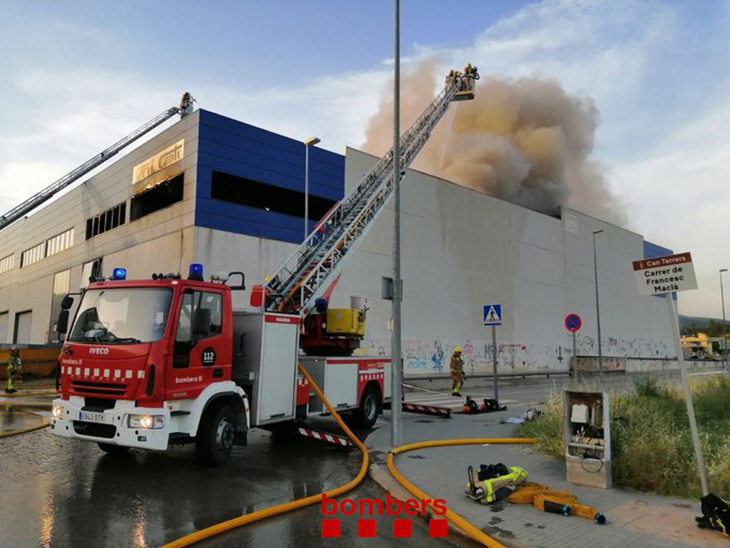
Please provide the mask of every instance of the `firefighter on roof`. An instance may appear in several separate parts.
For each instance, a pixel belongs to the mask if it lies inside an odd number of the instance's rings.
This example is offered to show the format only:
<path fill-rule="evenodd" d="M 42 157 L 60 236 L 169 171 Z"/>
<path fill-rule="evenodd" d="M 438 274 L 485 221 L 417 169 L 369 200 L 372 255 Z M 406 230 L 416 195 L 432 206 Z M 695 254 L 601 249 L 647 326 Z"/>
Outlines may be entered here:
<path fill-rule="evenodd" d="M 461 357 L 462 351 L 461 347 L 457 346 L 454 349 L 450 364 L 450 369 L 452 380 L 452 396 L 461 396 L 460 391 L 464 381 L 463 366 L 463 361 Z"/>
<path fill-rule="evenodd" d="M 20 372 L 22 366 L 22 362 L 20 358 L 20 352 L 18 348 L 14 346 L 10 350 L 7 367 L 7 382 L 5 392 L 11 394 L 16 392 L 13 382 L 15 375 Z"/>

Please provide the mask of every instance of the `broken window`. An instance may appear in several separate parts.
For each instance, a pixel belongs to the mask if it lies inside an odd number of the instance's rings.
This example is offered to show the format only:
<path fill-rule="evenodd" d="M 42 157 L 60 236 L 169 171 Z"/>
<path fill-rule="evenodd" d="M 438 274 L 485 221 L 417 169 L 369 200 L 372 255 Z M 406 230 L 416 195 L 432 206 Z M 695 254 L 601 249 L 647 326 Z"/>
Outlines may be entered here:
<path fill-rule="evenodd" d="M 183 200 L 184 174 L 179 174 L 169 180 L 159 184 L 144 192 L 133 197 L 131 201 L 130 220 L 133 221 L 179 202 Z"/>

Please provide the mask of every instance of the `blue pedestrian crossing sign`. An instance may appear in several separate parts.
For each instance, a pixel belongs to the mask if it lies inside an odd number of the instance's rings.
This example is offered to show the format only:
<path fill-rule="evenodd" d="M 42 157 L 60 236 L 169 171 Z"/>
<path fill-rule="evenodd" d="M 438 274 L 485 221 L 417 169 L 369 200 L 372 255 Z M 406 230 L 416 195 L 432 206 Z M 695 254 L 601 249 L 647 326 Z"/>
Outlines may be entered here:
<path fill-rule="evenodd" d="M 502 324 L 502 311 L 501 304 L 488 304 L 483 306 L 483 325 L 488 326 L 497 326 Z"/>

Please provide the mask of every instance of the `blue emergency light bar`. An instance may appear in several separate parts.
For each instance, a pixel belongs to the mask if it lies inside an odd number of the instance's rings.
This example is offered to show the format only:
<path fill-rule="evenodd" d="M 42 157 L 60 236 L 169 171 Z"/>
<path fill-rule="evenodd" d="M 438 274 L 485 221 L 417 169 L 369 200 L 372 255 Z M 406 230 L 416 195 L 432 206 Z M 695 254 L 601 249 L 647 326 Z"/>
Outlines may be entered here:
<path fill-rule="evenodd" d="M 112 273 L 111 280 L 125 280 L 127 275 L 127 272 L 125 268 L 114 268 Z"/>
<path fill-rule="evenodd" d="M 198 263 L 191 263 L 189 269 L 189 275 L 187 279 L 197 281 L 204 281 L 203 273 L 204 275 L 203 265 Z"/>

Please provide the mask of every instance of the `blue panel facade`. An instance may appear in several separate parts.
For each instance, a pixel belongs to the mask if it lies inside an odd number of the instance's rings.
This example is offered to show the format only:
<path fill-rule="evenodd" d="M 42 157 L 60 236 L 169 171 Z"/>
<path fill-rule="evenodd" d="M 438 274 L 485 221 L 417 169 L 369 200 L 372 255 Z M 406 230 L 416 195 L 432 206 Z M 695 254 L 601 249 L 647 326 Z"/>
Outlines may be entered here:
<path fill-rule="evenodd" d="M 647 241 L 644 241 L 644 258 L 646 259 L 659 257 L 673 254 L 673 251 L 669 249 Z"/>
<path fill-rule="evenodd" d="M 291 242 L 301 242 L 303 234 L 303 220 L 298 217 L 215 199 L 211 198 L 212 172 L 217 171 L 297 192 L 304 193 L 305 147 L 302 142 L 207 111 L 200 111 L 195 225 L 204 227 L 265 238 Z M 343 197 L 345 160 L 344 156 L 312 146 L 309 159 L 309 195 L 336 201 Z M 317 219 L 311 221 L 312 228 Z"/>

